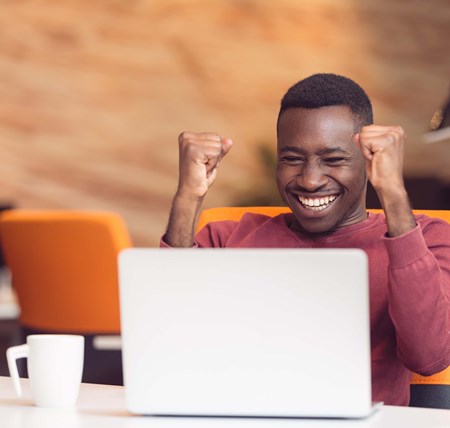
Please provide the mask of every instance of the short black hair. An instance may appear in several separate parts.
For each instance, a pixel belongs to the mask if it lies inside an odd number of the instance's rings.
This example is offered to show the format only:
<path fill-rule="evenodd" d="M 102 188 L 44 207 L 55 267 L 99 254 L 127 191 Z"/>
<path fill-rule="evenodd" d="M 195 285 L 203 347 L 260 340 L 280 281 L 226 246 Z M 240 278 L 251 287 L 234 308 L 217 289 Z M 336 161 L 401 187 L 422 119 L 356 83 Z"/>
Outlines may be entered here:
<path fill-rule="evenodd" d="M 285 110 L 293 108 L 299 108 L 312 109 L 329 106 L 347 106 L 351 111 L 354 117 L 355 127 L 355 132 L 359 132 L 362 126 L 373 124 L 373 114 L 371 102 L 365 91 L 354 81 L 346 77 L 330 73 L 320 73 L 311 76 L 299 81 L 290 88 L 288 90 L 281 100 L 281 105 L 278 117 L 277 126 L 281 115 Z"/>

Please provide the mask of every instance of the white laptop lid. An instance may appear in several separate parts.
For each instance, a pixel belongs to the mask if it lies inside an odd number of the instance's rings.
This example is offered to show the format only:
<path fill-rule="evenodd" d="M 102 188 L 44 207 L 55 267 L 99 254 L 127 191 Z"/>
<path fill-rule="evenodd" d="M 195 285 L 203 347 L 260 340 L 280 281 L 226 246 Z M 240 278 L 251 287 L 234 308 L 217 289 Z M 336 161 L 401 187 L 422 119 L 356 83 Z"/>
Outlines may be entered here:
<path fill-rule="evenodd" d="M 370 341 L 367 256 L 362 250 L 348 249 L 133 249 L 124 250 L 119 256 L 119 267 L 124 376 L 128 410 L 138 414 L 171 415 L 204 415 L 299 417 L 364 417 L 371 413 Z"/>

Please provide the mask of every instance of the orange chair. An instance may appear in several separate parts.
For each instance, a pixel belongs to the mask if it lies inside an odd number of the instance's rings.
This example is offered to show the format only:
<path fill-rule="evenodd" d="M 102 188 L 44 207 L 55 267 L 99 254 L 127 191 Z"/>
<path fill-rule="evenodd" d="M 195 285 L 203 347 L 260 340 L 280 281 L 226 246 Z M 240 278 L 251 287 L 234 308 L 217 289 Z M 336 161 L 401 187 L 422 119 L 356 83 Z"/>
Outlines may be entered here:
<path fill-rule="evenodd" d="M 197 228 L 197 231 L 201 230 L 205 225 L 211 222 L 228 220 L 239 221 L 244 214 L 248 212 L 262 214 L 269 216 L 275 216 L 282 213 L 291 212 L 290 208 L 285 206 L 250 206 L 248 207 L 222 207 L 206 209 L 202 211 L 199 217 Z M 416 214 L 424 214 L 429 216 L 443 219 L 450 223 L 450 210 L 412 210 Z M 368 209 L 367 211 L 375 213 L 384 212 L 380 209 Z"/>
<path fill-rule="evenodd" d="M 27 328 L 39 331 L 90 334 L 118 334 L 120 329 L 117 260 L 117 255 L 121 249 L 132 246 L 126 226 L 120 217 L 113 213 L 72 211 L 42 211 L 12 210 L 4 212 L 1 216 L 2 243 L 6 262 L 12 273 L 13 286 L 16 291 L 21 312 L 20 319 L 22 325 Z"/>
<path fill-rule="evenodd" d="M 289 207 L 281 206 L 251 206 L 249 207 L 222 207 L 206 209 L 201 212 L 198 220 L 197 231 L 201 230 L 205 225 L 211 222 L 223 221 L 227 220 L 234 221 L 239 221 L 244 214 L 248 212 L 266 215 L 272 217 L 282 213 L 292 212 Z"/>
<path fill-rule="evenodd" d="M 410 406 L 419 407 L 444 408 L 450 408 L 450 366 L 448 368 L 434 375 L 425 377 L 414 373 L 411 380 L 411 395 Z M 210 222 L 228 220 L 239 221 L 242 216 L 248 212 L 262 214 L 269 216 L 275 216 L 282 213 L 291 212 L 290 208 L 282 206 L 269 206 L 265 207 L 258 206 L 254 207 L 225 207 L 206 209 L 200 214 L 197 229 L 198 231 Z M 440 218 L 450 223 L 450 210 L 412 210 L 416 214 L 424 214 L 431 217 Z M 376 209 L 369 209 L 368 212 L 382 212 L 382 210 Z"/>

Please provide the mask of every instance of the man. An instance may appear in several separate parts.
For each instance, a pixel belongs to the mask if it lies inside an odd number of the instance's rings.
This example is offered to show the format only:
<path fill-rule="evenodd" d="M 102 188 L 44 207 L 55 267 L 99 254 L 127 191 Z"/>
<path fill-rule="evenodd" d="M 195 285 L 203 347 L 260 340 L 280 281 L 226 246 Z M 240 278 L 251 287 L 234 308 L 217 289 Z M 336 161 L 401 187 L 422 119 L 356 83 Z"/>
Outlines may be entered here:
<path fill-rule="evenodd" d="M 240 222 L 220 222 L 208 224 L 194 239 L 195 222 L 204 197 L 215 179 L 219 163 L 232 147 L 233 142 L 214 133 L 182 133 L 179 138 L 180 156 L 179 186 L 174 199 L 168 227 L 160 245 L 176 247 L 313 247 L 362 248 L 369 256 L 371 320 L 372 393 L 374 400 L 396 405 L 407 405 L 409 401 L 409 382 L 412 371 L 429 376 L 446 368 L 450 363 L 450 225 L 443 221 L 422 216 L 413 217 L 402 175 L 404 132 L 400 126 L 373 126 L 371 103 L 365 92 L 352 80 L 332 74 L 317 74 L 299 82 L 288 90 L 282 100 L 277 125 L 278 152 L 276 177 L 280 193 L 293 212 L 272 218 L 255 214 L 246 214 Z M 384 215 L 367 214 L 365 204 L 367 179 L 373 184 L 383 208 Z"/>

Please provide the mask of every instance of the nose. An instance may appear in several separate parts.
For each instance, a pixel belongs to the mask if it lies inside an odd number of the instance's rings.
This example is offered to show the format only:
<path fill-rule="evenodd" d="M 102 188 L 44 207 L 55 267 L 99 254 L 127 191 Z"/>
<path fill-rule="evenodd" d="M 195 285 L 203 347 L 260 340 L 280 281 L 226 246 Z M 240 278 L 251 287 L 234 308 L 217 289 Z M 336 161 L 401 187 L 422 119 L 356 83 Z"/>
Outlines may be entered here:
<path fill-rule="evenodd" d="M 300 187 L 309 192 L 313 192 L 326 185 L 328 181 L 327 176 L 323 172 L 319 165 L 311 163 L 306 163 L 297 177 L 297 183 Z"/>

